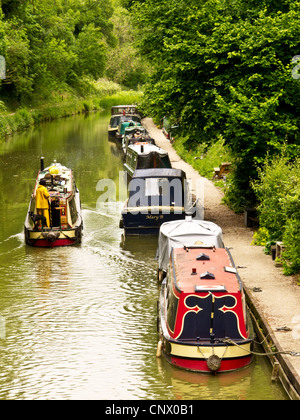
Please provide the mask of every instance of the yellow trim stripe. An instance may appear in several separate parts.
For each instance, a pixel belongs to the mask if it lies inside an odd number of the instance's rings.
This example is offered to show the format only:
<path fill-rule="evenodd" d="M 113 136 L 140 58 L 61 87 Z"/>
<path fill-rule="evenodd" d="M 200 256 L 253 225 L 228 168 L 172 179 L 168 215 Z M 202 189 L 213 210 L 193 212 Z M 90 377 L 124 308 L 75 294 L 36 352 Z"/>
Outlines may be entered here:
<path fill-rule="evenodd" d="M 242 344 L 238 346 L 209 346 L 207 347 L 199 346 L 199 348 L 196 346 L 190 346 L 182 344 L 176 344 L 171 342 L 171 355 L 174 356 L 189 358 L 198 359 L 208 358 L 214 354 L 218 356 L 223 359 L 239 358 L 250 355 L 250 349 L 251 343 Z"/>
<path fill-rule="evenodd" d="M 47 239 L 42 236 L 42 232 L 31 232 L 33 231 L 29 232 L 29 238 L 30 240 L 45 239 Z M 75 231 L 76 230 L 71 230 L 69 231 L 65 231 L 66 235 L 70 238 L 74 238 L 76 236 Z M 61 235 L 57 238 L 60 239 L 66 239 L 66 236 L 62 233 L 59 234 Z M 48 231 L 47 231 L 43 233 L 48 233 Z M 56 232 L 55 230 L 54 232 Z"/>

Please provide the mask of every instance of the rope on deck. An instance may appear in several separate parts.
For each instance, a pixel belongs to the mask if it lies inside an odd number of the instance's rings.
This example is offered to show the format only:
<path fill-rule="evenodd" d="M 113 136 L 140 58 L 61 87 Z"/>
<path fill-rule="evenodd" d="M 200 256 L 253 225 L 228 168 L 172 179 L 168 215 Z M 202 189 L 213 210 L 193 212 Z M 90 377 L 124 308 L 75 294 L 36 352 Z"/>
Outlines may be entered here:
<path fill-rule="evenodd" d="M 292 356 L 300 356 L 300 352 L 288 351 L 278 351 L 266 353 L 261 353 L 255 352 L 251 350 L 247 350 L 229 338 L 227 338 L 222 341 L 229 344 L 232 344 L 238 347 L 243 349 L 244 351 L 257 356 L 266 356 L 280 354 L 284 354 Z"/>

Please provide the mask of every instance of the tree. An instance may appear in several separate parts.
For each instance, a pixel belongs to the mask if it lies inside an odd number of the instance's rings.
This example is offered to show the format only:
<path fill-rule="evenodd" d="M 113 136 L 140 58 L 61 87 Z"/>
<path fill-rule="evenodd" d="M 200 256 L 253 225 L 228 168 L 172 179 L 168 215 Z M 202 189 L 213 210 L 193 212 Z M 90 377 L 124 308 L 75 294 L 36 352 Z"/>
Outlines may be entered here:
<path fill-rule="evenodd" d="M 108 61 L 106 70 L 106 74 L 109 79 L 132 89 L 136 89 L 139 85 L 143 85 L 147 80 L 150 72 L 150 68 L 147 61 L 141 55 L 135 46 L 135 31 L 130 14 L 124 7 L 115 7 L 113 16 L 111 20 L 114 26 L 114 34 L 118 40 L 116 48 L 110 49 L 108 55 Z"/>
<path fill-rule="evenodd" d="M 57 0 L 53 3 L 46 0 L 3 0 L 1 5 L 4 13 L 0 22 L 0 54 L 5 55 L 7 66 L 7 80 L 2 89 L 3 95 L 8 88 L 11 96 L 15 95 L 19 101 L 28 101 L 33 97 L 48 97 L 54 91 L 67 89 L 74 86 L 81 77 L 87 76 L 96 78 L 102 76 L 104 72 L 108 48 L 116 45 L 116 39 L 112 32 L 113 26 L 110 21 L 113 11 L 110 0 Z"/>
<path fill-rule="evenodd" d="M 26 31 L 20 24 L 20 22 L 16 19 L 14 19 L 4 25 L 5 31 L 5 38 L 6 48 L 4 54 L 6 62 L 6 75 L 5 84 L 11 84 L 15 87 L 16 93 L 19 97 L 26 95 L 32 91 L 33 85 L 33 76 L 30 71 L 30 61 L 31 57 L 30 46 Z"/>
<path fill-rule="evenodd" d="M 291 59 L 300 51 L 299 2 L 267 0 L 260 2 L 255 1 L 209 0 L 175 0 L 171 4 L 165 0 L 146 0 L 142 5 L 134 4 L 135 20 L 140 29 L 139 34 L 139 49 L 152 63 L 155 70 L 146 89 L 145 105 L 155 118 L 161 118 L 167 114 L 179 122 L 184 135 L 189 137 L 188 147 L 193 147 L 194 143 L 214 142 L 221 134 L 236 157 L 236 171 L 232 186 L 232 197 L 244 195 L 243 205 L 253 197 L 249 184 L 249 179 L 257 176 L 257 166 L 263 162 L 266 154 L 277 153 L 285 143 L 291 156 L 298 153 L 300 144 L 299 127 L 300 96 L 299 85 L 291 76 Z"/>
<path fill-rule="evenodd" d="M 76 67 L 76 71 L 80 76 L 84 75 L 88 75 L 96 79 L 103 76 L 105 68 L 107 53 L 107 47 L 104 40 L 100 29 L 96 28 L 93 23 L 89 25 L 84 27 L 77 37 L 76 42 L 76 46 L 75 50 L 78 58 Z"/>

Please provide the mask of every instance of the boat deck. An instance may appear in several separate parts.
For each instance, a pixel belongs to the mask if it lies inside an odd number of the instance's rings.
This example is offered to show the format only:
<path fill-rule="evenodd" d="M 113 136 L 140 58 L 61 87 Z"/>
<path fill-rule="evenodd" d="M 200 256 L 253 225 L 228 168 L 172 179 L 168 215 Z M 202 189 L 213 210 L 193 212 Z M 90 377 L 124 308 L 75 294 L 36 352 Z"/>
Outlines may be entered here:
<path fill-rule="evenodd" d="M 233 267 L 229 252 L 223 248 L 202 248 L 178 248 L 173 250 L 174 263 L 176 279 L 176 283 L 180 290 L 185 293 L 189 293 L 211 291 L 219 292 L 238 293 L 241 289 L 241 285 L 235 268 Z"/>

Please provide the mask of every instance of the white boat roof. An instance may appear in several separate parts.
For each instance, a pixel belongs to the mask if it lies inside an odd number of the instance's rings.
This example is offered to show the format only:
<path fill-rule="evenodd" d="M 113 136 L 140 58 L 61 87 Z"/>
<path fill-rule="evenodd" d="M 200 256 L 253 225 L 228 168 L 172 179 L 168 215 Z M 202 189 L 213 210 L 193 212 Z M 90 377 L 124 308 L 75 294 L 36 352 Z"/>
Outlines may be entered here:
<path fill-rule="evenodd" d="M 161 155 L 167 155 L 168 153 L 163 149 L 153 144 L 143 142 L 143 141 L 140 142 L 143 144 L 132 144 L 128 146 L 128 150 L 129 148 L 137 152 L 142 155 L 148 154 L 152 152 L 156 152 L 160 154 Z M 142 149 L 143 146 L 143 151 L 141 151 Z"/>
<path fill-rule="evenodd" d="M 158 265 L 159 269 L 167 271 L 169 260 L 172 248 L 179 248 L 185 246 L 190 247 L 199 245 L 210 246 L 214 246 L 217 248 L 224 248 L 222 230 L 219 226 L 212 222 L 201 220 L 192 219 L 189 215 L 185 220 L 179 220 L 163 223 L 160 228 L 157 253 Z"/>

